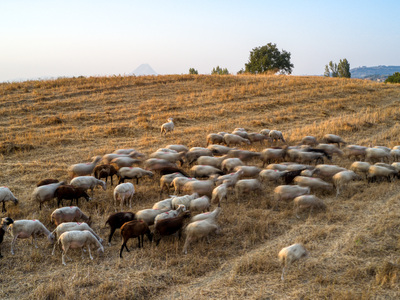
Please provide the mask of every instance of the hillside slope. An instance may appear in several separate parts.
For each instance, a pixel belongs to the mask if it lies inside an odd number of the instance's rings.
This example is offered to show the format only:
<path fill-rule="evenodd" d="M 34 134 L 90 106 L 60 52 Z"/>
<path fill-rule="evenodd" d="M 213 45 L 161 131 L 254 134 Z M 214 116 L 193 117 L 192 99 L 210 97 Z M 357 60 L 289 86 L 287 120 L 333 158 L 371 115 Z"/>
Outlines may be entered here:
<path fill-rule="evenodd" d="M 10 253 L 11 236 L 7 234 L 1 247 L 4 257 L 0 261 L 0 268 L 8 273 L 1 280 L 0 299 L 74 299 L 78 298 L 115 299 L 280 299 L 334 299 L 399 298 L 400 242 L 400 189 L 397 181 L 367 184 L 364 180 L 354 182 L 336 199 L 334 191 L 318 195 L 329 206 L 326 212 L 304 212 L 297 219 L 290 204 L 281 204 L 278 211 L 274 211 L 273 185 L 265 185 L 262 193 L 242 196 L 238 205 L 234 194 L 223 204 L 220 220 L 221 234 L 212 237 L 210 245 L 202 241 L 193 244 L 186 256 L 182 254 L 183 242 L 172 237 L 163 239 L 157 248 L 145 239 L 144 249 L 136 249 L 137 241 L 133 238 L 129 243 L 131 251 L 119 259 L 120 235 L 116 233 L 110 246 L 105 245 L 105 255 L 95 254 L 92 262 L 86 252 L 82 261 L 79 250 L 71 250 L 65 267 L 61 265 L 61 253 L 51 256 L 51 247 L 45 238 L 40 238 L 37 250 L 26 240 L 18 240 L 14 257 Z M 360 80 L 316 77 L 272 76 L 184 76 L 80 78 L 0 84 L 0 167 L 0 184 L 9 187 L 20 201 L 18 207 L 6 202 L 7 213 L 1 214 L 16 219 L 39 219 L 52 231 L 55 227 L 49 219 L 56 203 L 48 203 L 42 210 L 30 197 L 36 183 L 43 178 L 55 178 L 68 181 L 67 167 L 71 164 L 90 161 L 92 156 L 105 154 L 121 148 L 134 148 L 148 155 L 159 148 L 171 144 L 205 147 L 207 133 L 224 131 L 229 132 L 238 127 L 257 132 L 264 128 L 281 130 L 290 145 L 296 145 L 307 134 L 321 139 L 325 133 L 340 134 L 349 144 L 394 146 L 400 144 L 400 87 Z M 94 229 L 105 240 L 110 230 L 103 224 L 113 211 L 112 189 L 109 185 L 106 191 L 96 190 L 93 201 L 80 203 L 81 209 L 92 216 Z M 277 257 L 280 248 L 301 241 L 310 252 L 310 257 L 293 265 L 287 275 L 285 283 L 280 280 L 281 269 Z M 159 176 L 139 181 L 132 211 L 151 207 L 159 198 Z M 173 135 L 160 136 L 160 126 L 171 116 L 176 126 Z M 352 161 L 336 155 L 331 163 L 348 168 Z M 242 146 L 246 150 L 261 151 L 266 147 L 258 144 Z M 262 167 L 259 159 L 249 163 Z"/>

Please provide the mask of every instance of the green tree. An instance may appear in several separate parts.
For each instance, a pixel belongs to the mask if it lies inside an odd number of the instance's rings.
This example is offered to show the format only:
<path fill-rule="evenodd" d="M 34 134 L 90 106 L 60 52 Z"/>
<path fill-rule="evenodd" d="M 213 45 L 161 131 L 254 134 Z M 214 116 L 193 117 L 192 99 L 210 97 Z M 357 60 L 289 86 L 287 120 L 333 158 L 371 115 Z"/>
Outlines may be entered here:
<path fill-rule="evenodd" d="M 198 71 L 196 69 L 192 68 L 189 69 L 189 74 L 191 74 L 198 75 Z"/>
<path fill-rule="evenodd" d="M 229 73 L 227 68 L 225 68 L 223 69 L 218 66 L 216 68 L 212 68 L 214 69 L 212 70 L 211 75 L 228 75 Z"/>
<path fill-rule="evenodd" d="M 294 66 L 290 61 L 291 53 L 284 50 L 280 51 L 275 44 L 269 43 L 267 45 L 259 47 L 253 48 L 250 54 L 249 61 L 245 65 L 245 71 L 251 73 L 255 74 L 259 74 L 267 72 L 279 72 L 283 74 L 291 74 Z"/>
<path fill-rule="evenodd" d="M 400 74 L 399 72 L 395 72 L 395 73 L 388 77 L 385 81 L 385 83 L 400 83 Z"/>
<path fill-rule="evenodd" d="M 344 60 L 341 59 L 338 65 L 338 76 L 340 77 L 347 78 L 351 78 L 350 68 L 350 64 L 348 62 L 346 58 L 342 59 Z"/>
<path fill-rule="evenodd" d="M 328 64 L 327 66 L 326 64 L 325 69 L 324 76 L 326 77 L 330 77 L 330 72 Z"/>

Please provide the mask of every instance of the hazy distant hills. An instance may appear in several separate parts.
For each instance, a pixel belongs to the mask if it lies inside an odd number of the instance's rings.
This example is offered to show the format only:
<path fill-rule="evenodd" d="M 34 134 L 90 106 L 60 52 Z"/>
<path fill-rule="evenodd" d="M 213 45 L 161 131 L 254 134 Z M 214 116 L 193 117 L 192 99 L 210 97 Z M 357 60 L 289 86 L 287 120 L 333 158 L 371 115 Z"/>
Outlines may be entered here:
<path fill-rule="evenodd" d="M 149 64 L 142 64 L 134 70 L 131 74 L 134 75 L 138 76 L 151 75 L 158 75 L 156 71 L 155 72 Z"/>
<path fill-rule="evenodd" d="M 400 72 L 400 66 L 389 66 L 379 65 L 381 66 L 366 67 L 366 66 L 350 69 L 351 74 L 351 78 L 355 78 L 366 79 L 382 81 L 386 79 L 389 76 L 396 72 Z"/>

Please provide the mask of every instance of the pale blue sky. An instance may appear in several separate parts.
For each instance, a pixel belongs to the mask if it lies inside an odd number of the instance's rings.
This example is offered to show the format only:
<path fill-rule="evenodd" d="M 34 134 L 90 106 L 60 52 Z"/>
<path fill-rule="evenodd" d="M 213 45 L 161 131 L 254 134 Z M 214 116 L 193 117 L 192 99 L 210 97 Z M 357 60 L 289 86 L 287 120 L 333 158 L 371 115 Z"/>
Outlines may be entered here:
<path fill-rule="evenodd" d="M 191 66 L 203 74 L 210 74 L 212 68 L 218 65 L 234 74 L 244 67 L 253 48 L 272 42 L 280 49 L 291 53 L 291 60 L 294 65 L 293 75 L 323 75 L 325 65 L 331 60 L 336 62 L 346 57 L 352 67 L 383 65 L 400 65 L 400 16 L 400 0 L 366 1 L 318 1 L 314 0 L 258 1 L 254 0 L 238 1 L 179 1 L 77 0 L 60 1 L 28 0 L 0 0 L 0 82 L 25 78 L 129 74 L 142 63 L 149 63 L 158 74 L 186 74 Z"/>

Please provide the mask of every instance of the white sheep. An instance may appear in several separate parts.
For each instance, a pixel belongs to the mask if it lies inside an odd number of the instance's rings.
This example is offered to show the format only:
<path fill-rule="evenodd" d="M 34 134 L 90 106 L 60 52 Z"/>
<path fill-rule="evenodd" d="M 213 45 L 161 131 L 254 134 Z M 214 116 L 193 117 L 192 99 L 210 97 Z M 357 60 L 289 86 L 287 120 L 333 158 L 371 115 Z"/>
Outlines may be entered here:
<path fill-rule="evenodd" d="M 244 165 L 243 161 L 238 158 L 228 158 L 224 160 L 223 161 L 221 165 L 221 169 L 226 173 L 228 173 L 233 172 L 234 168 L 238 166 L 242 166 Z"/>
<path fill-rule="evenodd" d="M 400 163 L 398 162 L 394 162 L 390 165 L 393 166 L 400 174 Z"/>
<path fill-rule="evenodd" d="M 36 238 L 38 235 L 43 234 L 47 236 L 49 242 L 52 244 L 54 243 L 55 239 L 54 235 L 38 220 L 17 220 L 9 225 L 13 239 L 11 245 L 11 252 L 14 256 L 14 249 L 17 238 L 23 239 L 27 238 L 32 237 L 32 244 L 38 249 Z"/>
<path fill-rule="evenodd" d="M 178 197 L 173 197 L 171 201 L 171 205 L 172 209 L 176 209 L 180 206 L 178 205 L 183 205 L 188 208 L 192 200 L 198 198 L 199 196 L 199 194 L 198 193 L 194 193 L 190 195 L 186 195 Z"/>
<path fill-rule="evenodd" d="M 255 166 L 238 166 L 234 168 L 234 171 L 242 170 L 243 172 L 244 173 L 240 176 L 243 177 L 257 177 L 261 171 L 261 169 Z"/>
<path fill-rule="evenodd" d="M 260 158 L 263 163 L 263 167 L 266 165 L 264 164 L 269 164 L 273 161 L 284 161 L 287 151 L 287 149 L 286 148 L 282 149 L 266 148 L 268 149 L 264 149 L 261 153 Z"/>
<path fill-rule="evenodd" d="M 262 145 L 264 144 L 264 140 L 268 141 L 272 141 L 271 140 L 268 135 L 266 135 L 259 133 L 253 132 L 248 134 L 248 139 L 249 139 L 251 143 L 260 142 L 260 145 Z"/>
<path fill-rule="evenodd" d="M 205 220 L 201 220 L 193 222 L 187 225 L 185 229 L 186 234 L 186 238 L 185 243 L 183 249 L 183 253 L 187 255 L 187 250 L 189 246 L 189 244 L 201 238 L 206 237 L 207 237 L 207 241 L 209 242 L 209 235 L 214 232 L 218 233 L 219 229 L 219 227 L 216 223 L 211 220 L 213 219 L 203 219 Z"/>
<path fill-rule="evenodd" d="M 228 181 L 228 186 L 231 187 L 235 186 L 235 185 L 239 179 L 243 172 L 242 170 L 238 170 L 238 171 L 218 177 L 216 181 L 216 185 L 219 185 L 225 181 L 225 180 Z"/>
<path fill-rule="evenodd" d="M 204 196 L 197 198 L 190 201 L 188 209 L 192 212 L 203 212 L 207 210 L 209 210 L 210 205 L 210 201 L 209 197 L 205 196 Z"/>
<path fill-rule="evenodd" d="M 400 149 L 394 149 L 390 151 L 390 154 L 394 161 L 399 161 L 400 157 Z"/>
<path fill-rule="evenodd" d="M 372 182 L 376 180 L 376 179 L 380 179 L 385 178 L 389 181 L 395 176 L 398 176 L 399 172 L 390 168 L 384 167 L 383 166 L 371 165 L 368 171 L 368 182 Z"/>
<path fill-rule="evenodd" d="M 169 198 L 156 202 L 153 206 L 152 209 L 159 209 L 166 210 L 164 209 L 172 210 L 172 199 L 177 196 L 171 196 L 173 197 Z"/>
<path fill-rule="evenodd" d="M 198 193 L 200 197 L 201 196 L 205 195 L 211 198 L 213 189 L 214 189 L 216 177 L 211 176 L 210 178 L 212 179 L 208 180 L 205 180 L 189 181 L 184 184 L 182 188 L 182 191 L 187 194 Z"/>
<path fill-rule="evenodd" d="M 191 222 L 193 222 L 208 219 L 212 222 L 216 223 L 216 221 L 219 216 L 221 212 L 221 208 L 222 207 L 218 206 L 211 212 L 209 212 L 201 213 L 196 215 L 191 218 Z"/>
<path fill-rule="evenodd" d="M 58 182 L 60 183 L 54 183 L 36 187 L 32 193 L 31 198 L 34 201 L 39 202 L 39 208 L 41 211 L 42 203 L 47 202 L 55 198 L 55 192 L 58 187 L 66 183 L 62 182 Z"/>
<path fill-rule="evenodd" d="M 292 245 L 284 248 L 279 252 L 278 256 L 282 266 L 283 266 L 281 278 L 281 280 L 284 280 L 285 268 L 288 269 L 292 263 L 298 260 L 303 257 L 307 257 L 308 253 L 304 246 L 300 244 L 294 244 Z"/>
<path fill-rule="evenodd" d="M 5 207 L 5 202 L 8 201 L 12 201 L 16 206 L 18 203 L 18 199 L 16 198 L 8 187 L 0 187 L 0 202 L 2 202 L 3 203 L 2 208 L 2 212 L 7 212 L 6 208 Z"/>
<path fill-rule="evenodd" d="M 345 170 L 347 171 L 342 171 L 335 174 L 332 178 L 337 191 L 336 196 L 336 197 L 340 194 L 340 190 L 344 188 L 344 186 L 348 184 L 351 181 L 357 179 L 359 179 L 359 177 L 355 172 L 350 170 Z"/>
<path fill-rule="evenodd" d="M 365 176 L 367 176 L 369 168 L 371 165 L 367 162 L 356 161 L 351 164 L 350 169 L 351 170 L 355 172 L 357 172 L 365 174 Z"/>
<path fill-rule="evenodd" d="M 120 177 L 119 183 L 123 183 L 125 179 L 135 179 L 136 177 L 136 184 L 139 184 L 139 179 L 145 176 L 152 178 L 154 174 L 150 171 L 137 167 L 123 167 L 118 170 Z"/>
<path fill-rule="evenodd" d="M 227 158 L 227 155 L 224 155 L 220 157 L 201 156 L 197 159 L 197 164 L 200 165 L 207 165 L 212 166 L 216 168 L 221 169 L 221 165 L 223 161 Z"/>
<path fill-rule="evenodd" d="M 207 165 L 195 165 L 189 170 L 192 172 L 192 176 L 196 178 L 200 178 L 209 177 L 212 175 L 218 174 L 222 175 L 223 173 L 221 170 L 215 167 Z"/>
<path fill-rule="evenodd" d="M 122 158 L 127 157 L 133 159 L 145 157 L 143 156 L 145 155 L 136 151 L 133 151 L 128 154 L 123 154 L 111 153 L 103 155 L 102 160 L 105 164 L 107 164 L 111 163 L 111 161 L 117 158 Z"/>
<path fill-rule="evenodd" d="M 223 143 L 224 140 L 222 135 L 214 133 L 211 133 L 207 135 L 207 146 L 209 146 L 211 144 L 219 144 Z"/>
<path fill-rule="evenodd" d="M 266 168 L 266 169 L 275 170 L 284 171 L 288 170 L 288 169 L 290 165 L 282 164 L 278 164 L 272 163 L 274 164 L 268 164 Z"/>
<path fill-rule="evenodd" d="M 369 162 L 374 163 L 379 161 L 383 162 L 385 160 L 387 160 L 388 163 L 390 159 L 390 152 L 386 151 L 385 149 L 379 148 L 367 148 L 366 151 L 366 160 L 371 161 Z"/>
<path fill-rule="evenodd" d="M 358 145 L 349 145 L 342 149 L 346 157 L 350 158 L 349 159 L 353 158 L 357 160 L 361 160 L 365 159 L 367 147 Z"/>
<path fill-rule="evenodd" d="M 186 160 L 188 164 L 188 165 L 192 165 L 195 161 L 196 162 L 199 157 L 204 156 L 213 156 L 213 154 L 211 150 L 206 148 L 197 147 L 197 149 L 191 148 L 186 154 Z"/>
<path fill-rule="evenodd" d="M 111 160 L 111 164 L 113 164 L 117 166 L 117 168 L 127 167 L 131 167 L 135 164 L 140 164 L 141 162 L 142 161 L 128 156 L 123 156 L 125 157 L 118 157 Z"/>
<path fill-rule="evenodd" d="M 235 149 L 233 148 L 221 145 L 209 145 L 207 148 L 214 154 L 219 155 L 223 155 L 227 154 L 230 150 Z"/>
<path fill-rule="evenodd" d="M 340 144 L 344 144 L 343 145 L 347 144 L 340 136 L 332 134 L 326 134 L 325 136 L 324 134 L 323 140 L 325 143 L 332 144 L 336 143 L 340 149 Z"/>
<path fill-rule="evenodd" d="M 189 150 L 187 146 L 179 144 L 174 144 L 170 145 L 167 145 L 166 148 L 168 149 L 175 150 L 177 152 L 188 152 Z"/>
<path fill-rule="evenodd" d="M 166 211 L 162 213 L 157 215 L 154 220 L 154 224 L 155 224 L 160 220 L 164 219 L 177 217 L 182 211 L 186 211 L 186 209 L 185 205 L 181 205 L 183 204 L 179 205 L 177 209 L 173 210 Z"/>
<path fill-rule="evenodd" d="M 344 155 L 344 152 L 335 145 L 331 144 L 327 144 L 321 143 L 316 146 L 317 149 L 321 149 L 325 151 L 328 155 L 333 156 L 333 154 L 336 154 L 341 157 L 342 156 Z"/>
<path fill-rule="evenodd" d="M 150 158 L 153 158 L 164 159 L 172 163 L 176 163 L 178 161 L 180 162 L 181 166 L 184 164 L 183 158 L 186 157 L 186 153 L 188 152 L 181 152 L 177 153 L 165 152 L 159 151 L 161 152 L 154 152 L 150 154 Z"/>
<path fill-rule="evenodd" d="M 96 177 L 90 176 L 79 176 L 71 180 L 70 184 L 76 187 L 79 187 L 86 191 L 90 189 L 92 193 L 92 197 L 93 199 L 94 190 L 97 186 L 101 186 L 105 192 L 106 188 L 106 182 L 95 178 Z"/>
<path fill-rule="evenodd" d="M 269 133 L 269 137 L 271 138 L 272 142 L 272 143 L 276 141 L 277 143 L 280 140 L 285 143 L 286 143 L 286 142 L 281 131 L 275 130 L 271 130 Z"/>
<path fill-rule="evenodd" d="M 157 215 L 167 211 L 167 209 L 163 210 L 164 209 L 144 209 L 135 213 L 135 218 L 136 220 L 140 220 L 146 222 L 148 226 L 150 226 L 154 224 L 154 221 Z"/>
<path fill-rule="evenodd" d="M 132 200 L 135 193 L 135 189 L 133 184 L 129 182 L 130 183 L 122 183 L 116 186 L 113 194 L 115 211 L 117 211 L 117 202 L 119 199 L 120 203 L 121 211 L 123 211 L 123 205 L 125 202 L 129 202 L 129 208 L 132 208 Z"/>
<path fill-rule="evenodd" d="M 170 186 L 174 186 L 174 194 L 177 195 L 181 192 L 181 189 L 184 185 L 185 184 L 190 181 L 196 181 L 198 180 L 194 178 L 182 177 L 177 177 L 173 179 L 170 185 Z"/>
<path fill-rule="evenodd" d="M 235 134 L 225 134 L 223 138 L 225 143 L 228 147 L 232 145 L 250 144 L 251 144 L 250 140 L 247 139 Z"/>
<path fill-rule="evenodd" d="M 164 133 L 165 136 L 168 132 L 171 132 L 171 134 L 174 129 L 174 127 L 173 118 L 168 118 L 168 122 L 163 124 L 162 123 L 161 130 L 161 136 Z"/>
<path fill-rule="evenodd" d="M 314 174 L 319 176 L 320 177 L 328 179 L 330 179 L 337 173 L 342 171 L 346 171 L 348 169 L 334 165 L 319 164 L 321 165 L 317 165 L 315 168 Z"/>
<path fill-rule="evenodd" d="M 56 226 L 57 226 L 62 223 L 67 222 L 77 222 L 82 220 L 88 224 L 89 225 L 91 225 L 91 217 L 86 215 L 81 211 L 79 207 L 73 206 L 69 206 L 71 207 L 65 207 L 59 208 L 53 211 L 51 215 L 51 222 L 54 222 Z"/>
<path fill-rule="evenodd" d="M 265 135 L 269 137 L 269 134 L 271 130 L 267 129 L 262 129 L 260 130 L 260 134 L 261 134 Z"/>
<path fill-rule="evenodd" d="M 102 159 L 100 156 L 95 156 L 97 157 L 94 157 L 91 163 L 80 163 L 72 165 L 68 168 L 68 171 L 71 178 L 75 177 L 76 176 L 83 176 L 92 174 L 95 167 L 98 162 Z"/>
<path fill-rule="evenodd" d="M 310 208 L 310 215 L 314 208 L 319 209 L 325 210 L 326 209 L 326 205 L 317 197 L 313 195 L 303 195 L 297 197 L 293 199 L 295 212 L 297 218 L 301 218 L 298 215 L 299 209 L 303 209 Z"/>
<path fill-rule="evenodd" d="M 160 181 L 160 198 L 164 190 L 166 190 L 167 193 L 169 193 L 171 184 L 174 179 L 178 177 L 187 177 L 185 176 L 179 172 L 175 172 L 175 173 L 168 174 L 161 176 Z"/>
<path fill-rule="evenodd" d="M 87 223 L 83 222 L 82 223 L 76 222 L 67 222 L 65 223 L 59 224 L 56 228 L 52 233 L 54 234 L 56 238 L 61 236 L 64 232 L 71 231 L 81 231 L 85 230 L 89 231 L 98 239 L 100 243 L 103 243 L 103 241 L 93 230 Z M 52 255 L 54 255 L 56 246 L 57 244 L 55 243 L 53 248 Z"/>
<path fill-rule="evenodd" d="M 136 151 L 135 149 L 131 148 L 127 149 L 118 149 L 113 152 L 113 153 L 118 154 L 129 155 L 131 152 Z"/>
<path fill-rule="evenodd" d="M 224 198 L 227 202 L 228 200 L 227 194 L 228 195 L 229 180 L 224 180 L 222 184 L 214 188 L 212 194 L 211 202 L 213 203 L 217 203 L 219 204 Z"/>
<path fill-rule="evenodd" d="M 97 251 L 103 253 L 104 253 L 104 248 L 99 241 L 90 231 L 85 230 L 83 231 L 69 231 L 65 232 L 60 236 L 58 240 L 58 244 L 62 243 L 61 244 L 63 250 L 62 257 L 62 265 L 66 265 L 65 261 L 65 257 L 69 258 L 66 254 L 69 249 L 80 248 L 82 249 L 82 259 L 83 257 L 83 247 L 87 245 L 88 252 L 91 260 L 93 260 L 90 249 L 90 245 L 94 245 L 98 247 Z"/>
<path fill-rule="evenodd" d="M 317 139 L 313 136 L 306 136 L 302 138 L 301 143 L 301 144 L 311 146 L 317 146 L 318 144 Z"/>
<path fill-rule="evenodd" d="M 304 187 L 309 187 L 311 191 L 322 190 L 332 190 L 333 187 L 332 184 L 326 182 L 321 179 L 317 178 L 310 177 L 304 176 L 296 176 L 294 179 L 294 183 L 297 185 Z"/>
<path fill-rule="evenodd" d="M 257 179 L 242 179 L 237 182 L 235 186 L 235 193 L 239 204 L 239 197 L 244 193 L 248 194 L 252 192 L 262 191 L 262 187 L 260 181 Z"/>
<path fill-rule="evenodd" d="M 278 180 L 287 172 L 285 171 L 281 171 L 274 169 L 265 169 L 267 170 L 262 170 L 259 174 L 261 181 L 271 182 L 278 183 Z"/>
<path fill-rule="evenodd" d="M 279 202 L 283 200 L 284 201 L 292 200 L 297 197 L 302 195 L 309 194 L 310 192 L 310 188 L 308 187 L 302 187 L 298 185 L 280 185 L 274 189 L 275 199 L 276 199 L 276 203 L 275 207 L 277 206 Z"/>

